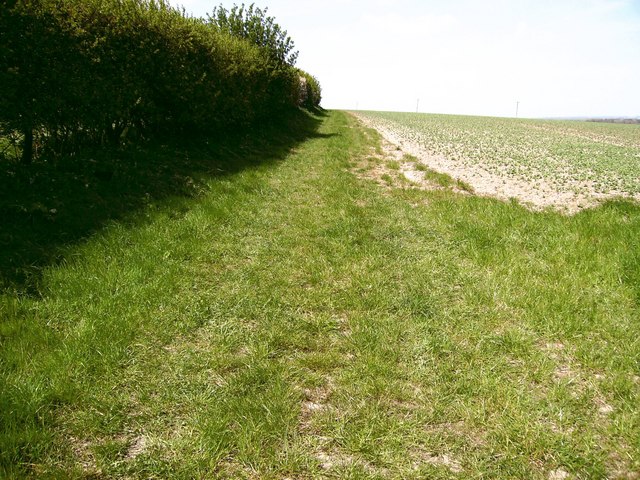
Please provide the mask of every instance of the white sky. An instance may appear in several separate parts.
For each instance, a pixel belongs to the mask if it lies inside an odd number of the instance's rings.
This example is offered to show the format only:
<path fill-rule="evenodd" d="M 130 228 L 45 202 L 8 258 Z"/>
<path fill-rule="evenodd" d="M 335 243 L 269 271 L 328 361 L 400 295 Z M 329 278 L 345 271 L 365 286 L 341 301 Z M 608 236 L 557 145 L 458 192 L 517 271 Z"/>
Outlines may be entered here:
<path fill-rule="evenodd" d="M 300 52 L 297 66 L 318 77 L 323 89 L 323 108 L 415 111 L 418 98 L 420 112 L 502 116 L 515 116 L 516 101 L 520 101 L 519 114 L 524 117 L 580 116 L 640 116 L 640 0 L 261 0 L 255 0 L 256 6 L 269 9 L 268 13 L 290 34 Z M 229 8 L 235 2 L 210 0 L 171 0 L 197 16 L 203 16 L 220 3 Z"/>

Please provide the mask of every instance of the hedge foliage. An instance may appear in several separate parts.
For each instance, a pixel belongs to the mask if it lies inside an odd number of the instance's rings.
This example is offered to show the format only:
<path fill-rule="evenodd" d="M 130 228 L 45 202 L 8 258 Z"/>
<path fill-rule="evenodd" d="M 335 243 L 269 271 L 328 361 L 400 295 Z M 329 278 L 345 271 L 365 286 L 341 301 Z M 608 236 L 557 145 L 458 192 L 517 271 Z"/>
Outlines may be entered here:
<path fill-rule="evenodd" d="M 213 12 L 208 17 L 208 22 L 220 30 L 239 38 L 243 38 L 258 46 L 266 48 L 272 60 L 279 64 L 288 64 L 292 66 L 296 63 L 298 52 L 294 50 L 295 44 L 285 31 L 276 23 L 274 18 L 267 15 L 268 9 L 261 9 L 252 4 L 247 8 L 243 3 L 240 7 L 236 5 L 229 10 L 225 9 L 222 5 L 214 8 Z"/>
<path fill-rule="evenodd" d="M 191 17 L 162 0 L 8 0 L 0 11 L 0 125 L 4 132 L 21 132 L 24 139 L 23 159 L 29 160 L 29 144 L 34 135 L 41 148 L 57 154 L 74 152 L 84 144 L 112 144 L 160 135 L 208 132 L 244 127 L 267 117 L 271 118 L 300 103 L 301 74 L 294 67 L 293 43 L 273 20 L 258 9 L 242 10 L 252 15 L 226 15 L 259 28 L 269 28 L 275 42 L 259 42 L 224 28 L 214 21 Z M 274 48 L 282 46 L 282 40 L 288 49 L 284 57 Z M 215 10 L 219 16 L 226 12 L 221 7 Z"/>
<path fill-rule="evenodd" d="M 312 75 L 302 70 L 298 70 L 300 77 L 300 89 L 299 104 L 307 108 L 314 108 L 320 105 L 321 99 L 321 87 L 319 81 Z"/>

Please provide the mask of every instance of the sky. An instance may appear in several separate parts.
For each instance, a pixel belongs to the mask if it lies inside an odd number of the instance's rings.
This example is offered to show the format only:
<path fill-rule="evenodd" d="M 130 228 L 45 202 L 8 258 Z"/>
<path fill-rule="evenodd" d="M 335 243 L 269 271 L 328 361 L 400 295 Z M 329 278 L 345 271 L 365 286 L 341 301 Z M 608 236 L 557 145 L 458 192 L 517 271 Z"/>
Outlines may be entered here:
<path fill-rule="evenodd" d="M 297 66 L 316 76 L 322 84 L 323 108 L 401 111 L 514 117 L 517 109 L 519 117 L 640 117 L 640 0 L 255 0 L 256 6 L 264 8 L 291 37 L 300 53 Z M 229 9 L 235 2 L 209 0 L 170 0 L 195 16 L 204 16 L 220 3 Z"/>

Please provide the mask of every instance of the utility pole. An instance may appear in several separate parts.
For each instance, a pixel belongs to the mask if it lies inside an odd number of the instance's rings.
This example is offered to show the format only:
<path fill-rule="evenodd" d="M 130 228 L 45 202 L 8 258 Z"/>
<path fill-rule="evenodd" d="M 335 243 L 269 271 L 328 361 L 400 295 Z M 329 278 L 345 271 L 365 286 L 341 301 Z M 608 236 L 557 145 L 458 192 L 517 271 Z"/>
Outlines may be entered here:
<path fill-rule="evenodd" d="M 419 109 L 419 101 L 420 101 L 418 97 L 416 107 L 416 113 L 418 113 Z"/>
<path fill-rule="evenodd" d="M 516 104 L 516 118 L 518 118 L 519 103 L 521 102 L 517 101 Z"/>

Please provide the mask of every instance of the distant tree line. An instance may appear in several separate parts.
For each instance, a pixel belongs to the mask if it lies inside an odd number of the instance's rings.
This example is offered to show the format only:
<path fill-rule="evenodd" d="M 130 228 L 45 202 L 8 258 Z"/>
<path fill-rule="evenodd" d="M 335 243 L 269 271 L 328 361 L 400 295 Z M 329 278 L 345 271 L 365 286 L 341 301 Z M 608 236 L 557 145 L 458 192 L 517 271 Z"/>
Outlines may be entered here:
<path fill-rule="evenodd" d="M 610 123 L 627 124 L 640 124 L 640 117 L 636 118 L 590 118 L 585 121 L 592 122 Z"/>
<path fill-rule="evenodd" d="M 111 145 L 159 136 L 214 132 L 247 127 L 257 121 L 276 117 L 297 106 L 318 107 L 321 97 L 320 85 L 314 77 L 294 67 L 298 54 L 291 39 L 266 11 L 253 7 L 215 8 L 209 18 L 195 18 L 161 0 L 4 0 L 0 17 L 0 136 L 20 138 L 23 162 L 30 162 L 36 153 L 72 154 L 85 145 Z"/>

